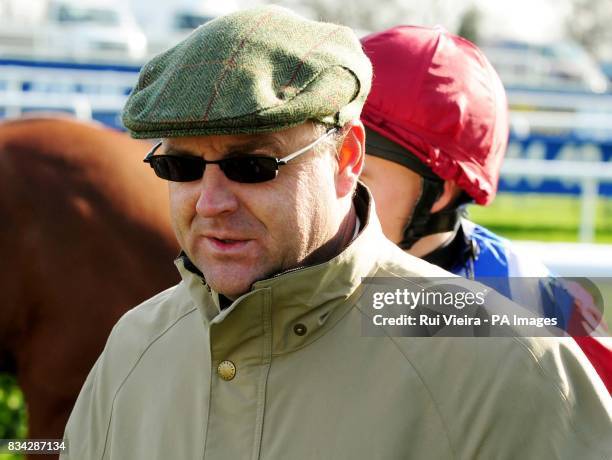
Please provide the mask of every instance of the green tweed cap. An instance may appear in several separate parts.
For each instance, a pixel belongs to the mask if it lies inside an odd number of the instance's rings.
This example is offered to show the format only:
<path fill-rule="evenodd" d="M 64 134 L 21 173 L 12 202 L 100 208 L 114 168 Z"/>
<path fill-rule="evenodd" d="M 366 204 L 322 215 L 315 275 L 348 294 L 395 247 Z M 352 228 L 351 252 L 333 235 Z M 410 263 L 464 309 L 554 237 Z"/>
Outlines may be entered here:
<path fill-rule="evenodd" d="M 135 138 L 153 138 L 221 134 L 250 134 L 281 130 L 312 120 L 340 127 L 349 120 L 358 118 L 370 88 L 372 73 L 371 65 L 355 35 L 350 28 L 334 24 L 307 20 L 284 8 L 276 6 L 263 6 L 220 17 L 200 27 L 179 44 L 149 61 L 140 72 L 139 79 L 126 104 L 123 114 L 123 123 Z"/>

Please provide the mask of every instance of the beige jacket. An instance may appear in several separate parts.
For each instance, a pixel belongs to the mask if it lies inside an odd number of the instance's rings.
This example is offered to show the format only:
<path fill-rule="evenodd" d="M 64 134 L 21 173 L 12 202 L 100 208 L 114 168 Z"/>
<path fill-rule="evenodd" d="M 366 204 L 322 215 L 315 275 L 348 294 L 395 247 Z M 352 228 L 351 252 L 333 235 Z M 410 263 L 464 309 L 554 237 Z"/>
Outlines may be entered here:
<path fill-rule="evenodd" d="M 220 311 L 217 297 L 197 275 L 187 270 L 181 260 L 177 262 L 183 281 L 128 312 L 113 329 L 106 346 L 87 379 L 65 430 L 68 450 L 63 459 L 83 460 L 256 459 L 368 459 L 612 459 L 612 400 L 593 369 L 571 339 L 491 338 L 429 338 L 363 337 L 361 328 L 369 313 L 360 296 L 362 276 L 450 276 L 446 272 L 404 253 L 384 238 L 371 208 L 364 229 L 348 248 L 327 263 L 296 270 L 257 283 L 227 309 Z"/>

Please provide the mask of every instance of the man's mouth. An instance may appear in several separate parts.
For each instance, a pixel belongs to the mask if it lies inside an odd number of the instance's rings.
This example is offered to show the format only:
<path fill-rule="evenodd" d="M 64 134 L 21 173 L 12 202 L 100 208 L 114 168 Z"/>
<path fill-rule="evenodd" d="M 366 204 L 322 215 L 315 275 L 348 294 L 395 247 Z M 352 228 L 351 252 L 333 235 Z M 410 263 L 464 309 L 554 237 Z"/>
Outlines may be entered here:
<path fill-rule="evenodd" d="M 204 238 L 208 243 L 209 247 L 214 251 L 218 252 L 229 253 L 241 251 L 251 240 L 246 239 L 242 239 L 222 238 L 212 236 L 208 236 Z"/>

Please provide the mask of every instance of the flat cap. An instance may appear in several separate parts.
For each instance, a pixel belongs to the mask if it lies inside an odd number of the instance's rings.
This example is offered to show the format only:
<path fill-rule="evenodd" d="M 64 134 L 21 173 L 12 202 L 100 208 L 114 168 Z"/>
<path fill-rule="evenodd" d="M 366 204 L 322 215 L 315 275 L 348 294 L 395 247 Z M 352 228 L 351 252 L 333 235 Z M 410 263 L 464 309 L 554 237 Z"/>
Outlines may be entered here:
<path fill-rule="evenodd" d="M 200 27 L 178 45 L 156 56 L 144 66 L 124 109 L 123 122 L 135 138 L 152 138 L 222 134 L 250 134 L 281 130 L 312 120 L 340 127 L 349 120 L 358 118 L 370 88 L 372 73 L 371 65 L 354 33 L 350 28 L 334 24 L 307 20 L 288 10 L 277 6 L 263 6 L 220 17 Z"/>

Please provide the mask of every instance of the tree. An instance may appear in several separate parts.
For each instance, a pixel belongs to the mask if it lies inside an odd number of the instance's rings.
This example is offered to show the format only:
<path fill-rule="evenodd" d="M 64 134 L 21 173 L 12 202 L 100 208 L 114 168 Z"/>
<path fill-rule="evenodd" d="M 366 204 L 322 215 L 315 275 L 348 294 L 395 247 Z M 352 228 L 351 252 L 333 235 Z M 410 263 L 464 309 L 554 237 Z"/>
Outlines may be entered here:
<path fill-rule="evenodd" d="M 431 0 L 425 3 L 418 0 L 386 0 L 382 1 L 362 0 L 352 0 L 345 2 L 339 2 L 332 0 L 280 0 L 276 2 L 292 9 L 297 12 L 314 19 L 323 20 L 346 25 L 359 32 L 370 31 L 379 31 L 402 24 L 423 25 L 434 25 L 439 24 L 452 31 L 456 29 L 459 17 L 465 9 L 467 0 Z"/>
<path fill-rule="evenodd" d="M 476 44 L 479 42 L 479 32 L 481 17 L 481 12 L 476 6 L 472 6 L 466 10 L 466 12 L 462 15 L 461 20 L 457 34 L 467 39 Z"/>
<path fill-rule="evenodd" d="M 568 35 L 584 46 L 588 50 L 595 55 L 602 59 L 612 60 L 612 29 L 610 25 L 612 22 L 612 11 L 609 0 L 570 0 L 570 13 L 566 21 L 565 25 Z"/>

